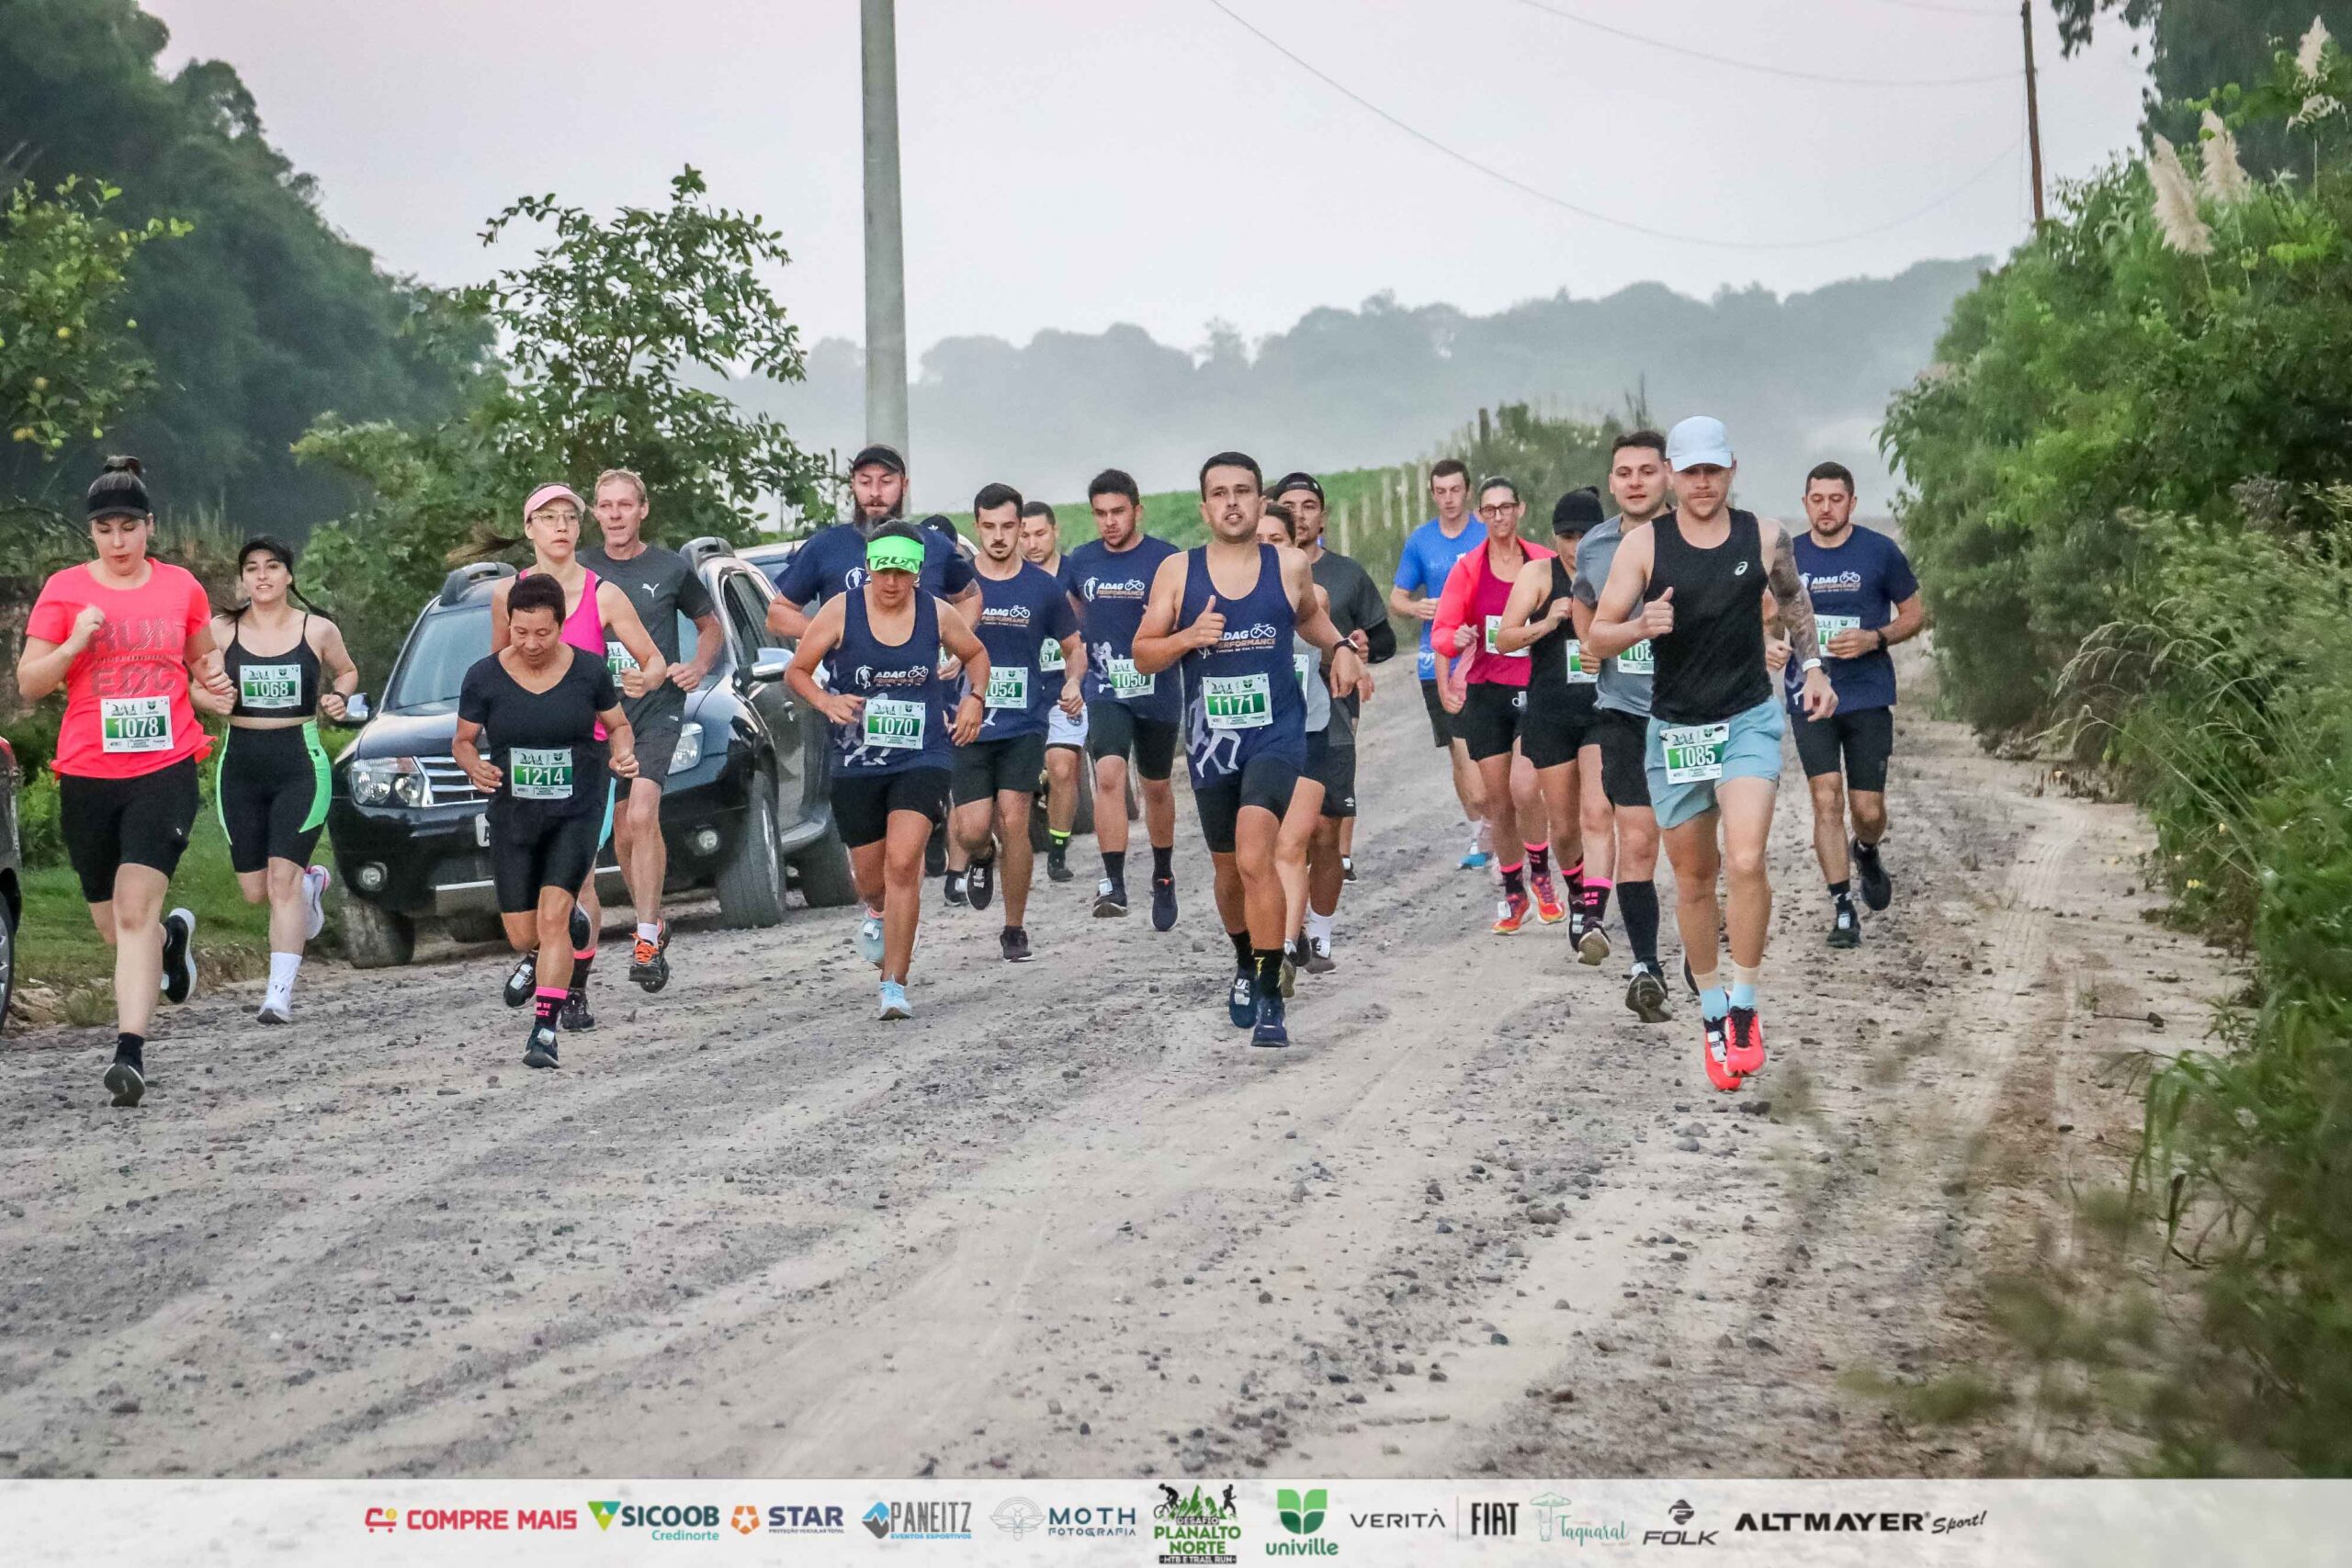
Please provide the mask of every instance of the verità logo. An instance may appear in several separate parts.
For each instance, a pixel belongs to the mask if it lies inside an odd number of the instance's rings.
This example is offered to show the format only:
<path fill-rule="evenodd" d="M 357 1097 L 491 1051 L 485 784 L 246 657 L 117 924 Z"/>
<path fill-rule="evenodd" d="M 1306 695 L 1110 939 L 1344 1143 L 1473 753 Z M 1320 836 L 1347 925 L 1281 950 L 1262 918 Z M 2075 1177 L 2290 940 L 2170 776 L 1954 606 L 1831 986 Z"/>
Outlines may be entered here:
<path fill-rule="evenodd" d="M 605 1501 L 592 1500 L 588 1506 L 601 1530 L 608 1530 L 622 1506 L 618 1500 Z"/>
<path fill-rule="evenodd" d="M 1337 1542 L 1318 1537 L 1329 1508 L 1328 1491 L 1323 1488 L 1303 1489 L 1277 1488 L 1277 1515 L 1280 1524 L 1291 1536 L 1309 1539 L 1268 1541 L 1264 1550 L 1268 1556 L 1339 1555 Z"/>

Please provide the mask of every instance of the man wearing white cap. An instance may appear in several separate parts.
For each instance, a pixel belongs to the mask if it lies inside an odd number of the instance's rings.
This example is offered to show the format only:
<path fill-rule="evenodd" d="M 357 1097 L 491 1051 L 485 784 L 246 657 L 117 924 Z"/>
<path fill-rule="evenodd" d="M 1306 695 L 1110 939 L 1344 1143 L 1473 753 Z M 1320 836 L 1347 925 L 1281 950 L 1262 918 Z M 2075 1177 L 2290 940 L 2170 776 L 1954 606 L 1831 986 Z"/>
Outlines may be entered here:
<path fill-rule="evenodd" d="M 1766 852 L 1781 766 L 1785 722 L 1768 664 L 1759 606 L 1768 585 L 1795 649 L 1817 649 L 1815 615 L 1784 526 L 1728 504 L 1737 463 L 1722 423 L 1699 416 L 1676 424 L 1667 441 L 1677 508 L 1625 534 L 1595 611 L 1587 649 L 1605 659 L 1647 637 L 1655 645 L 1656 667 L 1645 761 L 1653 804 L 1678 883 L 1677 919 L 1703 1014 L 1702 1064 L 1713 1087 L 1729 1092 L 1764 1066 L 1765 1047 L 1756 993 L 1770 911 Z M 1815 720 L 1835 712 L 1836 696 L 1816 656 L 1804 659 L 1802 711 Z M 1728 925 L 1735 976 L 1728 990 L 1720 984 L 1718 876 L 1728 866 Z"/>

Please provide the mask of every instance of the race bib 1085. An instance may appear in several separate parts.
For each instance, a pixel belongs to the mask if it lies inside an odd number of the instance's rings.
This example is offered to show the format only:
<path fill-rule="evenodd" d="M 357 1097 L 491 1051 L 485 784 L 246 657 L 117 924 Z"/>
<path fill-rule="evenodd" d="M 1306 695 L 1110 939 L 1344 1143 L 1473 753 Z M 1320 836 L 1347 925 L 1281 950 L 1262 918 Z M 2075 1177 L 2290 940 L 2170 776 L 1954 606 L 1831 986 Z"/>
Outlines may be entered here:
<path fill-rule="evenodd" d="M 1706 725 L 1662 726 L 1658 734 L 1668 782 L 1678 784 L 1713 782 L 1723 778 L 1724 756 L 1729 735 L 1728 722 Z"/>

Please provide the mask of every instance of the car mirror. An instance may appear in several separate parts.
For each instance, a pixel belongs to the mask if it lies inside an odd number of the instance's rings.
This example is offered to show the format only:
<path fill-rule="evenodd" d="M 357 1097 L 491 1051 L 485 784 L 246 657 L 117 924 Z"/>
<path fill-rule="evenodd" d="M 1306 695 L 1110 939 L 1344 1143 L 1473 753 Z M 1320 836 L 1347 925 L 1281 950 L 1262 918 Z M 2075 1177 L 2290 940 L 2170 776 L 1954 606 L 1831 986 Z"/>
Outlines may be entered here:
<path fill-rule="evenodd" d="M 346 696 L 345 720 L 346 724 L 365 723 L 373 716 L 367 695 L 363 693 L 353 693 Z"/>
<path fill-rule="evenodd" d="M 788 670 L 793 655 L 788 650 L 768 648 L 760 649 L 751 671 L 751 678 L 754 682 L 764 683 L 781 681 Z"/>

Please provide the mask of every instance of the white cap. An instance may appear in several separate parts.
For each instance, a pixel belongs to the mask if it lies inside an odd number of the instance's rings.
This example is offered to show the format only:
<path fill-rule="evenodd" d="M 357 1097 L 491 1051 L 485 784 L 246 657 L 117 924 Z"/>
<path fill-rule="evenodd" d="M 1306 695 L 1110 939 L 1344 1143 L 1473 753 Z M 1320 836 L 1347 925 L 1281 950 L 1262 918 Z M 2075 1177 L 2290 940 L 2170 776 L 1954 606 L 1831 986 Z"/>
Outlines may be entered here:
<path fill-rule="evenodd" d="M 1668 434 L 1666 452 L 1669 468 L 1679 473 L 1702 465 L 1731 468 L 1736 460 L 1726 429 L 1720 420 L 1706 416 L 1695 416 L 1678 423 Z"/>

